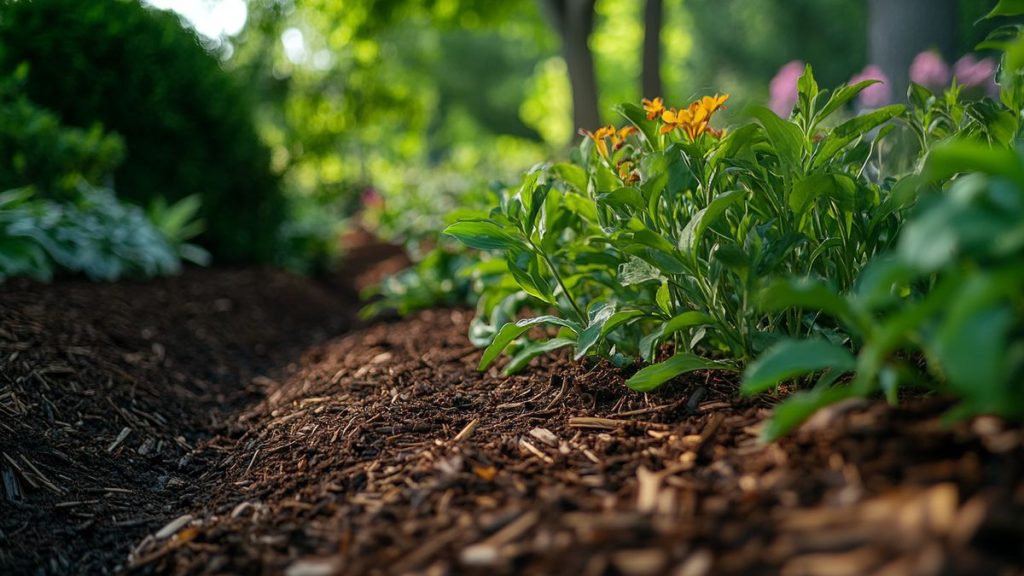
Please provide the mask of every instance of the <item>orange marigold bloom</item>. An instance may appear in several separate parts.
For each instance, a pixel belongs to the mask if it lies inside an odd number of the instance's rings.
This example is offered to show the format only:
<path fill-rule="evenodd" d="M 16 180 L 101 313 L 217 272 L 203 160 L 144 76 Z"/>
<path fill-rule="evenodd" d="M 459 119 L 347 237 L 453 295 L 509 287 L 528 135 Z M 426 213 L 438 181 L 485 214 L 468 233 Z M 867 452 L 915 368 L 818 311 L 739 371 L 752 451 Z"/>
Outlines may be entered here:
<path fill-rule="evenodd" d="M 643 108 L 647 114 L 647 119 L 652 120 L 658 117 L 666 110 L 664 106 L 663 100 L 661 97 L 657 97 L 652 100 L 644 99 L 641 101 Z"/>

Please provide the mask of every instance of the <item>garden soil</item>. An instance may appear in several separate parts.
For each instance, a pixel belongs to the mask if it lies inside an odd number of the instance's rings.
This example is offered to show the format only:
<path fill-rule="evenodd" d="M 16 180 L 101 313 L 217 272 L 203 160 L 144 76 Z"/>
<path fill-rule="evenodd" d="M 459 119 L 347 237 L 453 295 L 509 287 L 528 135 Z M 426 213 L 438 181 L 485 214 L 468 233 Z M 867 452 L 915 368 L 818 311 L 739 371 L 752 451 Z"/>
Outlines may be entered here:
<path fill-rule="evenodd" d="M 168 573 L 173 574 L 594 574 L 699 576 L 713 574 L 1022 574 L 1024 567 L 1024 431 L 990 417 L 945 425 L 946 400 L 912 396 L 896 409 L 877 401 L 850 402 L 822 412 L 789 438 L 765 446 L 757 436 L 775 398 L 737 399 L 734 382 L 698 372 L 652 394 L 631 393 L 622 384 L 629 371 L 559 356 L 538 360 L 519 377 L 475 370 L 481 354 L 465 339 L 471 311 L 433 309 L 403 320 L 357 323 L 355 291 L 268 270 L 189 270 L 181 277 L 144 283 L 95 284 L 63 280 L 51 286 L 16 281 L 0 288 L 0 574 Z"/>

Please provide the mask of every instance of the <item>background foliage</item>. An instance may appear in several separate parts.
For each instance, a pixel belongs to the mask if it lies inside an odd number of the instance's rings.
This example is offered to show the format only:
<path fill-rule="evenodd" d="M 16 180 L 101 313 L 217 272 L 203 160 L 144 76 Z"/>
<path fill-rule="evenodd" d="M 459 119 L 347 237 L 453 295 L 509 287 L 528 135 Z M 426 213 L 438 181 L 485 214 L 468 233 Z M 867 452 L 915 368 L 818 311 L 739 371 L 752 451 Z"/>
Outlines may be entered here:
<path fill-rule="evenodd" d="M 119 196 L 144 204 L 158 197 L 176 200 L 197 193 L 202 197 L 202 216 L 211 223 L 202 241 L 224 262 L 264 260 L 271 256 L 282 212 L 276 177 L 270 171 L 270 156 L 252 126 L 252 101 L 236 77 L 228 76 L 191 31 L 183 30 L 177 16 L 141 7 L 136 1 L 80 2 L 76 0 L 3 1 L 0 17 L 0 74 L 10 74 L 27 62 L 26 92 L 29 99 L 55 112 L 65 124 L 88 129 L 98 122 L 124 139 L 125 159 L 113 175 Z"/>

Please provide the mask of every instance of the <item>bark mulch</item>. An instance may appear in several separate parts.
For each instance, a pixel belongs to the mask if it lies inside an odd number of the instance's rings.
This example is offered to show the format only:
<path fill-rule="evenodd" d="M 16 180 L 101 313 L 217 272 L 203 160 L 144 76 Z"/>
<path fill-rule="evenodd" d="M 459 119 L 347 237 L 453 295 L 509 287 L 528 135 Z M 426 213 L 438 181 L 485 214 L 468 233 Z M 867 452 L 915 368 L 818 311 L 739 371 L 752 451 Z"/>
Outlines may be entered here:
<path fill-rule="evenodd" d="M 432 310 L 400 323 L 374 325 L 310 350 L 297 371 L 270 387 L 266 399 L 238 416 L 241 437 L 217 439 L 200 449 L 212 454 L 207 482 L 187 489 L 214 492 L 204 506 L 191 509 L 174 537 L 147 537 L 132 550 L 130 565 L 147 571 L 181 573 L 390 574 L 408 573 L 663 574 L 1017 574 L 1024 563 L 1024 485 L 1022 481 L 1022 431 L 987 417 L 945 428 L 940 419 L 948 404 L 938 399 L 917 399 L 896 410 L 877 402 L 850 403 L 824 413 L 791 438 L 765 447 L 756 438 L 768 408 L 764 401 L 736 400 L 733 385 L 704 374 L 650 396 L 624 391 L 621 371 L 600 365 L 588 367 L 561 359 L 542 361 L 524 376 L 508 377 L 474 370 L 480 355 L 465 339 L 469 312 Z"/>
<path fill-rule="evenodd" d="M 733 383 L 700 373 L 650 395 L 628 392 L 621 383 L 628 373 L 602 364 L 572 363 L 566 356 L 538 360 L 524 376 L 475 371 L 480 355 L 465 338 L 470 311 L 432 310 L 401 321 L 358 327 L 345 335 L 354 301 L 311 282 L 268 271 L 192 271 L 181 278 L 140 285 L 15 284 L 0 290 L 0 573 L 96 573 L 107 572 L 225 574 L 627 574 L 1024 574 L 1024 430 L 989 417 L 944 426 L 945 400 L 919 396 L 894 409 L 878 401 L 848 403 L 822 413 L 789 438 L 766 447 L 756 439 L 772 399 L 738 400 Z"/>
<path fill-rule="evenodd" d="M 48 287 L 24 281 L 0 285 L 0 574 L 60 574 L 108 572 L 125 560 L 133 542 L 166 524 L 168 516 L 193 505 L 188 487 L 204 485 L 206 469 L 199 447 L 215 433 L 227 438 L 239 433 L 236 412 L 263 398 L 270 381 L 261 375 L 274 368 L 282 372 L 311 344 L 343 331 L 351 324 L 354 297 L 326 289 L 305 279 L 270 270 L 189 270 L 180 277 L 145 283 L 96 284 L 66 279 Z"/>

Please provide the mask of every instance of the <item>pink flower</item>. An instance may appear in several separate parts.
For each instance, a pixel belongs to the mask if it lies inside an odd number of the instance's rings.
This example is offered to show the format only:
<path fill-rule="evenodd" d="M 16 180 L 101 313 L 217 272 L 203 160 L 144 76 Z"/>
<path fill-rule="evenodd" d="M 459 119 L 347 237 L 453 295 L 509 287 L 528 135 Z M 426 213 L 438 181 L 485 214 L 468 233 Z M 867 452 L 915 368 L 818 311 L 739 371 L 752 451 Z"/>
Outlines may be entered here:
<path fill-rule="evenodd" d="M 994 81 L 996 69 L 995 61 L 990 58 L 977 59 L 969 53 L 956 62 L 954 66 L 954 75 L 959 83 L 968 88 L 983 88 L 990 93 L 994 93 L 998 90 Z"/>
<path fill-rule="evenodd" d="M 950 82 L 950 71 L 949 67 L 940 55 L 933 51 L 924 51 L 916 56 L 911 65 L 909 73 L 911 80 L 916 83 L 931 88 L 943 88 Z"/>
<path fill-rule="evenodd" d="M 867 80 L 877 80 L 881 82 L 867 87 L 859 94 L 859 102 L 862 107 L 869 108 L 877 108 L 888 104 L 891 100 L 891 90 L 888 84 L 888 79 L 879 67 L 875 65 L 868 65 L 862 72 L 854 76 L 849 83 L 852 85 Z"/>
<path fill-rule="evenodd" d="M 371 186 L 364 189 L 361 195 L 362 203 L 367 207 L 378 207 L 383 205 L 383 198 L 377 190 Z"/>
<path fill-rule="evenodd" d="M 788 117 L 796 103 L 798 98 L 797 84 L 805 69 L 805 63 L 798 60 L 793 60 L 781 67 L 770 83 L 770 101 L 769 106 L 778 116 Z"/>

